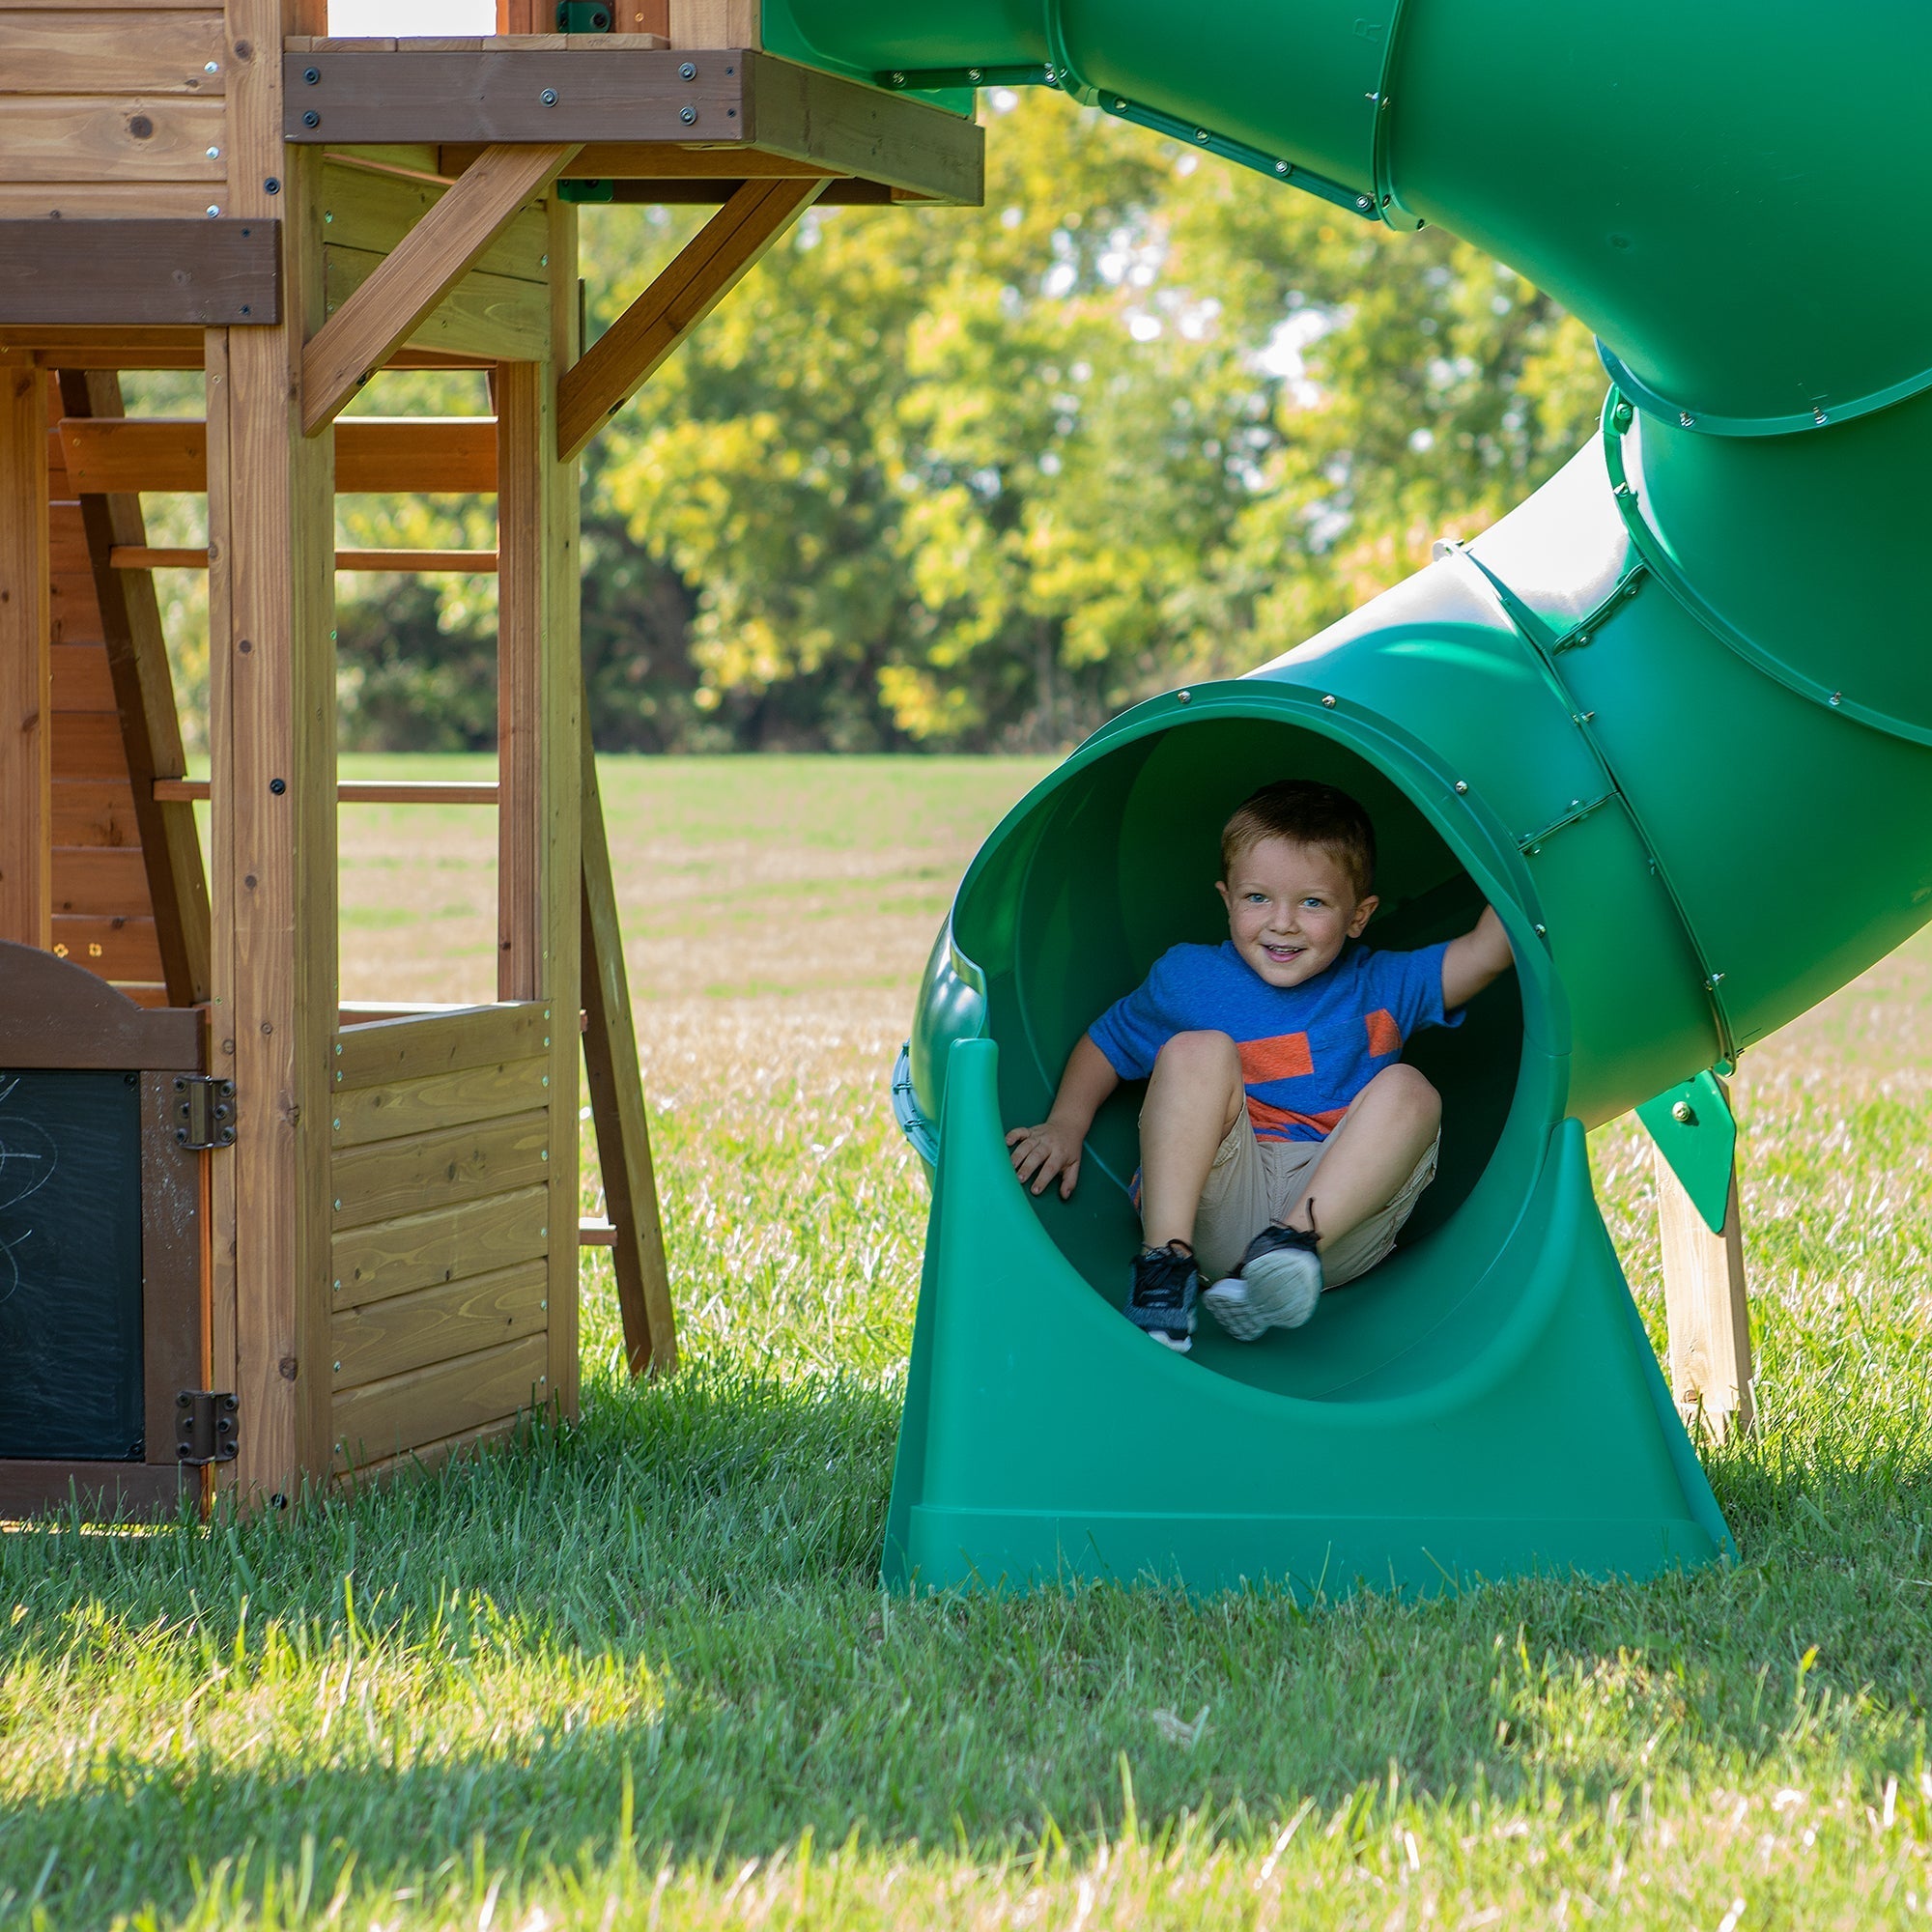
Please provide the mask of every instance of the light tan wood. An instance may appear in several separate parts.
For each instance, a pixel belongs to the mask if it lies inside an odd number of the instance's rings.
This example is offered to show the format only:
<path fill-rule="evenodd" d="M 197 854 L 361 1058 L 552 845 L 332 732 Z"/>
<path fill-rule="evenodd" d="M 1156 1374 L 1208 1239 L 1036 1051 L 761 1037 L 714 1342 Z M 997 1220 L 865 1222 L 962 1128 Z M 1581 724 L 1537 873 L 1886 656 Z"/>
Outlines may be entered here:
<path fill-rule="evenodd" d="M 542 1259 L 337 1312 L 331 1329 L 331 1371 L 337 1395 L 349 1388 L 477 1351 L 487 1347 L 539 1332 L 546 1326 L 548 1266 Z"/>
<path fill-rule="evenodd" d="M 486 1424 L 390 1457 L 375 1459 L 350 1466 L 340 1455 L 329 1486 L 334 1492 L 347 1495 L 431 1474 L 453 1463 L 478 1454 L 508 1437 L 527 1422 L 527 1415 L 520 1412 L 499 1417 Z"/>
<path fill-rule="evenodd" d="M 404 1217 L 549 1179 L 552 1172 L 548 1111 L 535 1111 L 337 1153 L 330 1168 L 335 1227 L 346 1228 Z"/>
<path fill-rule="evenodd" d="M 495 806 L 497 802 L 497 788 L 495 782 L 343 781 L 337 786 L 337 804 L 409 804 Z M 208 781 L 168 780 L 155 781 L 152 787 L 155 799 L 165 802 L 199 802 L 212 796 Z"/>
<path fill-rule="evenodd" d="M 551 1401 L 544 1336 L 537 1334 L 342 1392 L 333 1405 L 335 1453 L 340 1462 L 360 1464 L 475 1428 L 516 1410 L 542 1406 Z"/>
<path fill-rule="evenodd" d="M 199 218 L 226 213 L 226 185 L 221 182 L 187 183 L 159 181 L 74 182 L 59 180 L 29 183 L 0 181 L 0 218 Z M 201 366 L 200 329 L 184 330 L 183 352 L 193 358 L 181 366 Z M 175 366 L 140 362 L 137 357 L 112 360 L 102 366 Z M 77 366 L 71 359 L 55 366 Z"/>
<path fill-rule="evenodd" d="M 226 119 L 222 102 L 158 95 L 116 97 L 75 96 L 14 97 L 5 104 L 5 140 L 0 142 L 0 180 L 11 182 L 158 181 L 223 183 L 228 173 Z"/>
<path fill-rule="evenodd" d="M 823 190 L 822 181 L 747 182 L 571 370 L 558 386 L 558 452 L 567 459 L 576 457 L 595 435 Z"/>
<path fill-rule="evenodd" d="M 302 358 L 302 418 L 309 435 L 334 416 L 397 346 L 409 338 L 513 219 L 524 203 L 544 190 L 576 152 L 576 143 L 526 147 L 505 146 L 491 150 L 436 202 L 308 344 Z"/>
<path fill-rule="evenodd" d="M 518 278 L 472 271 L 455 281 L 389 355 L 389 362 L 403 346 L 499 359 L 532 356 L 540 353 L 545 337 L 546 302 L 544 285 Z M 330 318 L 342 313 L 388 258 L 374 252 L 330 244 L 326 251 L 326 284 Z"/>
<path fill-rule="evenodd" d="M 487 1120 L 549 1105 L 549 1055 L 544 1053 L 535 1058 L 492 1065 L 399 1083 L 341 1091 L 334 1097 L 331 1115 L 331 1142 L 337 1151 Z"/>
<path fill-rule="evenodd" d="M 332 151 L 327 153 L 324 170 L 324 225 L 327 243 L 384 256 L 391 252 L 444 195 L 448 185 L 433 177 L 435 150 L 421 150 L 424 166 L 406 172 L 392 166 L 373 167 L 362 163 L 360 150 L 354 160 Z M 547 221 L 541 206 L 531 205 L 519 210 L 471 264 L 473 270 L 546 284 Z"/>
<path fill-rule="evenodd" d="M 335 568 L 338 572 L 418 574 L 444 572 L 467 574 L 495 574 L 497 560 L 496 551 L 336 550 Z M 164 568 L 207 570 L 209 558 L 206 549 L 161 548 L 117 544 L 109 556 L 113 569 L 146 571 Z"/>
<path fill-rule="evenodd" d="M 431 1076 L 534 1057 L 550 1051 L 553 1033 L 549 1002 L 532 1002 L 463 1009 L 445 1013 L 358 1026 L 343 1032 L 334 1046 L 332 1088 L 337 1092 Z"/>
<path fill-rule="evenodd" d="M 51 942 L 50 794 L 53 742 L 50 640 L 50 563 L 48 530 L 48 378 L 22 355 L 0 355 L 0 938 L 45 949 Z"/>
<path fill-rule="evenodd" d="M 32 11 L 0 9 L 0 99 L 15 95 L 185 95 L 217 99 L 225 94 L 228 58 L 223 14 L 218 11 L 184 12 L 137 8 L 91 11 L 77 15 L 67 8 Z"/>
<path fill-rule="evenodd" d="M 1659 1149 L 1654 1151 L 1673 1396 L 1688 1427 L 1701 1420 L 1714 1440 L 1721 1440 L 1733 1430 L 1749 1430 L 1754 1419 L 1753 1378 L 1747 1280 L 1742 1245 L 1737 1180 L 1732 1175 L 1723 1232 L 1713 1235 Z"/>
<path fill-rule="evenodd" d="M 612 1247 L 626 1353 L 632 1375 L 670 1373 L 676 1366 L 675 1326 L 615 894 L 587 715 L 582 733 L 582 930 L 583 1005 L 587 1021 L 583 1051 L 607 1206 L 615 1230 Z"/>
<path fill-rule="evenodd" d="M 668 21 L 670 44 L 677 48 L 762 48 L 760 0 L 669 0 Z"/>
<path fill-rule="evenodd" d="M 540 1262 L 549 1250 L 549 1186 L 537 1184 L 427 1212 L 338 1232 L 332 1241 L 330 1267 L 331 1304 L 338 1310 L 484 1273 L 514 1263 Z"/>

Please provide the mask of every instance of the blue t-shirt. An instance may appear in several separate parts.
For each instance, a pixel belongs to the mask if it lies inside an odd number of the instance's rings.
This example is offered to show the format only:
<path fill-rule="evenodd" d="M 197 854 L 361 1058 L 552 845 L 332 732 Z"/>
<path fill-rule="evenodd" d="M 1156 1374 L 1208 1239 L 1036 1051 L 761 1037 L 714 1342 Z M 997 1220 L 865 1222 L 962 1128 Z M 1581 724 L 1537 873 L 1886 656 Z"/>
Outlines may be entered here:
<path fill-rule="evenodd" d="M 1182 943 L 1158 958 L 1142 985 L 1106 1010 L 1088 1033 L 1122 1079 L 1146 1078 L 1162 1047 L 1176 1033 L 1210 1030 L 1226 1033 L 1236 1042 L 1243 1069 L 1249 1115 L 1257 1137 L 1302 1141 L 1325 1139 L 1374 1075 L 1399 1059 L 1406 1039 L 1421 1027 L 1461 1025 L 1463 1011 L 1444 1012 L 1441 969 L 1447 942 L 1412 952 L 1382 952 L 1352 942 L 1330 967 L 1307 981 L 1285 989 L 1268 984 L 1245 962 L 1230 939 L 1217 946 Z"/>

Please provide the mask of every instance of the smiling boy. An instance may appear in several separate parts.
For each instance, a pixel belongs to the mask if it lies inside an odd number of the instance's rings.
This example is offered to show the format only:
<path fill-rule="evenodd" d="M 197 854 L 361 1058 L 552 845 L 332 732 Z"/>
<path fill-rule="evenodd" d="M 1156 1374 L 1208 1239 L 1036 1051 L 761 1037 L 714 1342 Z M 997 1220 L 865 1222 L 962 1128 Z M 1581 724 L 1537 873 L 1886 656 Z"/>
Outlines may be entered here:
<path fill-rule="evenodd" d="M 1122 1079 L 1146 1078 L 1139 1201 L 1145 1245 L 1135 1260 L 1127 1319 L 1170 1349 L 1189 1349 L 1198 1295 L 1231 1335 L 1245 1341 L 1308 1321 L 1323 1289 L 1342 1286 L 1382 1261 L 1435 1171 L 1441 1100 L 1427 1077 L 1399 1059 L 1406 1038 L 1420 1027 L 1460 1025 L 1463 1006 L 1514 963 L 1503 925 L 1489 906 L 1466 934 L 1412 952 L 1383 952 L 1357 943 L 1376 909 L 1374 828 L 1357 801 L 1327 784 L 1287 780 L 1259 789 L 1223 828 L 1221 893 L 1231 935 L 1221 946 L 1178 945 L 1160 956 L 1141 986 L 1102 1013 L 1072 1050 L 1047 1121 L 1008 1134 L 1016 1174 L 1037 1195 L 1057 1178 L 1063 1199 L 1072 1194 L 1094 1114 Z"/>

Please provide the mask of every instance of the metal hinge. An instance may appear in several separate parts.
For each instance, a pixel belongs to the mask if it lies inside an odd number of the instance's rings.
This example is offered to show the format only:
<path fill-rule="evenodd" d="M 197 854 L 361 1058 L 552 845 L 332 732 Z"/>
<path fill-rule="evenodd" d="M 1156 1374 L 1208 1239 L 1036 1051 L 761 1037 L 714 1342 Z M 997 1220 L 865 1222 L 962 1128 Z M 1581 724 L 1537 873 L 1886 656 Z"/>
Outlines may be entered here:
<path fill-rule="evenodd" d="M 174 1080 L 175 1091 L 180 1097 L 176 1111 L 181 1123 L 176 1130 L 177 1143 L 188 1151 L 206 1151 L 232 1146 L 236 1139 L 234 1094 L 234 1082 L 210 1076 L 179 1075 Z"/>
<path fill-rule="evenodd" d="M 233 1393 L 203 1390 L 183 1390 L 178 1393 L 176 1429 L 178 1460 L 181 1463 L 201 1465 L 234 1460 L 237 1455 L 237 1398 Z"/>

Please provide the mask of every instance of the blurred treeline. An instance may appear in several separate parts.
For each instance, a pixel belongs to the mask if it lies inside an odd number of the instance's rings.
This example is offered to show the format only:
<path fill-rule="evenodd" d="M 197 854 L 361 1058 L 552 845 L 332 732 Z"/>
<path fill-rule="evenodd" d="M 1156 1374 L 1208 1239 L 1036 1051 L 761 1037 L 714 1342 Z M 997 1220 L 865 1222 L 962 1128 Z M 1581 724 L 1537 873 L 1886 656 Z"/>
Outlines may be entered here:
<path fill-rule="evenodd" d="M 1474 534 L 1541 481 L 1586 437 L 1605 384 L 1585 330 L 1509 269 L 1436 232 L 1397 236 L 1287 188 L 1038 92 L 986 94 L 988 187 L 983 211 L 836 209 L 809 214 L 591 446 L 584 472 L 583 650 L 599 744 L 647 750 L 1052 749 L 1078 738 L 1122 706 L 1173 683 L 1252 668 L 1425 562 L 1435 536 Z M 340 579 L 342 742 L 364 750 L 481 748 L 494 740 L 494 583 L 485 579 Z M 592 332 L 607 325 L 708 211 L 586 208 L 581 229 Z M 490 505 L 345 499 L 345 542 L 490 544 Z M 440 378 L 450 390 L 438 407 L 485 409 L 479 378 Z M 397 378 L 383 378 L 357 407 L 395 410 Z"/>

